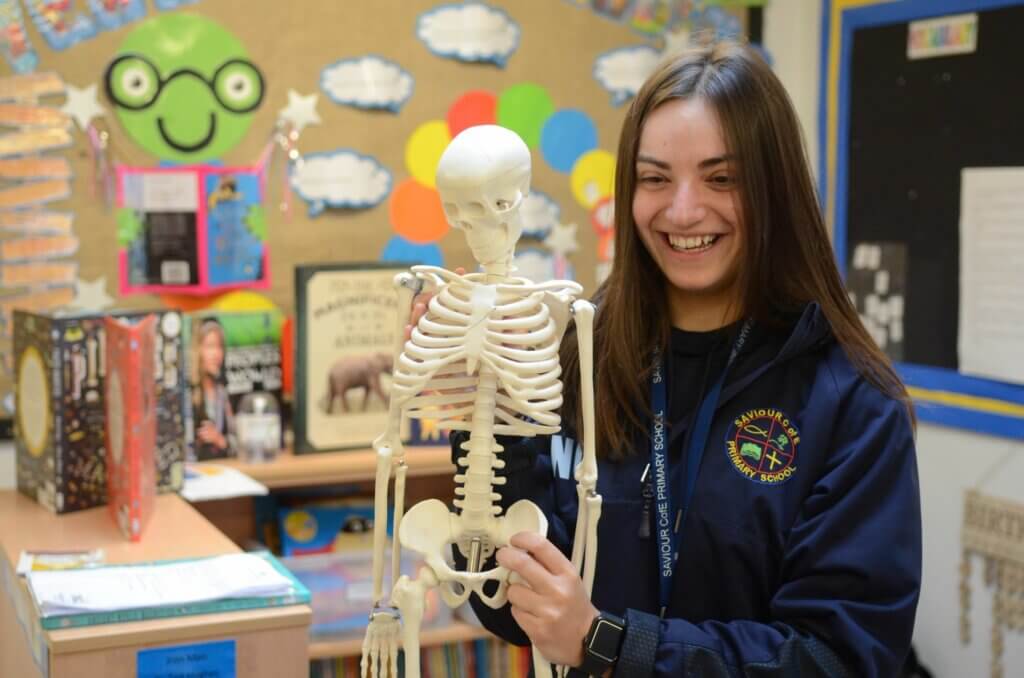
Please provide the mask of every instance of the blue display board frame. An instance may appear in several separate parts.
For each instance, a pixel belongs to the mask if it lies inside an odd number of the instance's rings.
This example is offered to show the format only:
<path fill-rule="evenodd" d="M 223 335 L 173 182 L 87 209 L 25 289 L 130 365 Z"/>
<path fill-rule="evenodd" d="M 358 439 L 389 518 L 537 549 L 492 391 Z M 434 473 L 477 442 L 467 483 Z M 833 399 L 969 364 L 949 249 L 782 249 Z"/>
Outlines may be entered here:
<path fill-rule="evenodd" d="M 851 63 L 854 31 L 862 28 L 889 25 L 955 14 L 983 11 L 1024 4 L 1019 0 L 823 0 L 820 65 L 819 128 L 819 162 L 820 192 L 827 218 L 833 226 L 834 247 L 838 263 L 844 274 L 847 257 L 847 205 L 850 120 Z M 964 375 L 952 369 L 901 362 L 896 367 L 914 400 L 919 420 L 993 435 L 1024 439 L 1024 386 Z"/>

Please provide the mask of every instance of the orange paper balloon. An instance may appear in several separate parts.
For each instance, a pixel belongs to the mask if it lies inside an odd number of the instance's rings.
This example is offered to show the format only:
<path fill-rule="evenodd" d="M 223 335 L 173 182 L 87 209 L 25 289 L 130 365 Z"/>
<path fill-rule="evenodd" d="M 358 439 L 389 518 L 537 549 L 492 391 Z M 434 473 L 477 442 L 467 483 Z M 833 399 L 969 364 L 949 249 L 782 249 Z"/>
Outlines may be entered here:
<path fill-rule="evenodd" d="M 438 192 L 417 182 L 413 179 L 405 179 L 392 191 L 389 201 L 390 219 L 394 232 L 413 243 L 424 244 L 438 241 L 449 231 L 449 225 L 444 214 Z"/>

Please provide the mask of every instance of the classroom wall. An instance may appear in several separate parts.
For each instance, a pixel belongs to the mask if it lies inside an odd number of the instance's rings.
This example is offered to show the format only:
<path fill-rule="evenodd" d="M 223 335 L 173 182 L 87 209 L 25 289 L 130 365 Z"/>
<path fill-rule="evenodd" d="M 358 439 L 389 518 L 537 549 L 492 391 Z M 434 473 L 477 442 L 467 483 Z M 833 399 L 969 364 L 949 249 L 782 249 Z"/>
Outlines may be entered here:
<path fill-rule="evenodd" d="M 961 554 L 959 533 L 962 516 L 962 496 L 965 489 L 979 485 L 985 492 L 1024 502 L 1019 480 L 1024 470 L 1024 443 L 930 425 L 920 425 L 917 439 L 924 520 L 924 579 L 914 641 L 921 658 L 937 678 L 987 675 L 991 653 L 991 594 L 982 583 L 982 562 L 973 560 L 971 623 L 975 640 L 965 648 L 959 640 L 959 571 Z M 803 0 L 771 0 L 765 12 L 765 43 L 801 117 L 812 160 L 817 157 L 817 111 L 820 26 L 820 3 Z M 1024 675 L 1024 636 L 1010 632 L 1005 636 L 1004 675 Z M 0 442 L 0 488 L 14 487 L 13 447 L 8 443 Z"/>

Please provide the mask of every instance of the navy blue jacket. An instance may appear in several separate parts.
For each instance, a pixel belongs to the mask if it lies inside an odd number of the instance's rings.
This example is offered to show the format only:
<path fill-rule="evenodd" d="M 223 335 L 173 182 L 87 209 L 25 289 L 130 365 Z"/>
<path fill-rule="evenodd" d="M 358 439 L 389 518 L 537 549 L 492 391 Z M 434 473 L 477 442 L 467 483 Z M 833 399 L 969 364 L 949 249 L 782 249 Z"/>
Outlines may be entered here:
<path fill-rule="evenodd" d="M 655 539 L 642 537 L 643 487 L 640 478 L 650 458 L 646 437 L 623 462 L 599 461 L 598 493 L 603 497 L 593 604 L 598 608 L 627 618 L 628 628 L 614 675 L 803 677 L 819 676 L 896 677 L 910 647 L 921 576 L 921 524 L 918 481 L 912 425 L 904 406 L 876 389 L 858 374 L 834 339 L 820 310 L 813 303 L 783 331 L 756 330 L 729 373 L 715 414 L 682 533 L 682 545 L 667 614 L 659 621 L 659 581 Z M 575 443 L 567 435 L 503 441 L 508 483 L 499 489 L 504 507 L 523 497 L 536 502 L 549 518 L 549 539 L 569 556 L 576 519 L 577 497 L 571 466 L 579 458 Z M 488 629 L 512 643 L 529 643 L 506 607 L 494 611 L 472 596 L 472 607 Z M 693 418 L 692 409 L 670 424 L 669 447 L 672 489 L 683 487 L 682 443 Z M 696 386 L 670 383 L 670 395 Z"/>

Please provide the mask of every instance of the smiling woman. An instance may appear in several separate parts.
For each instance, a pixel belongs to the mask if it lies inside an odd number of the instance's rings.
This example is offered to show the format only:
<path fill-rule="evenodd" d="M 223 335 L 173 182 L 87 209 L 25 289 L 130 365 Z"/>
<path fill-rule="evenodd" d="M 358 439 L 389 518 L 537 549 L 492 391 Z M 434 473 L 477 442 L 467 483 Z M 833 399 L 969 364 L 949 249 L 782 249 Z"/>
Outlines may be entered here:
<path fill-rule="evenodd" d="M 497 552 L 496 561 L 526 581 L 508 586 L 508 606 L 497 611 L 471 598 L 483 625 L 508 640 L 532 643 L 546 659 L 595 676 L 813 676 L 879 678 L 896 675 L 910 646 L 921 576 L 921 527 L 912 412 L 904 386 L 860 323 L 841 283 L 812 183 L 795 114 L 783 86 L 757 52 L 743 44 L 721 43 L 670 57 L 648 78 L 625 115 L 616 165 L 614 267 L 595 297 L 594 343 L 598 495 L 602 498 L 593 593 L 590 600 L 569 559 L 582 501 L 568 468 L 582 422 L 580 360 L 575 326 L 562 339 L 562 434 L 502 440 L 503 509 L 525 498 L 543 509 L 548 522 L 547 536 L 519 533 Z M 460 438 L 453 436 L 453 456 L 460 456 Z"/>
<path fill-rule="evenodd" d="M 219 158 L 241 141 L 249 127 L 253 112 L 262 104 L 265 88 L 262 74 L 249 59 L 240 41 L 216 23 L 199 15 L 179 13 L 157 16 L 141 24 L 127 36 L 116 57 L 106 69 L 105 91 L 128 135 L 146 150 L 164 160 L 193 163 Z"/>

